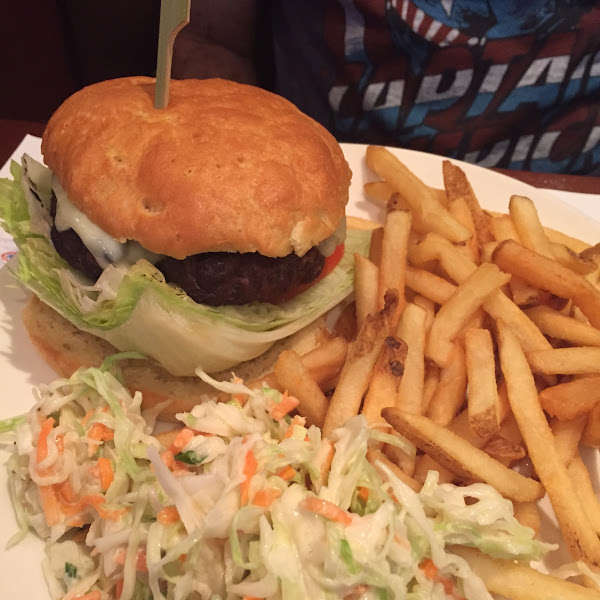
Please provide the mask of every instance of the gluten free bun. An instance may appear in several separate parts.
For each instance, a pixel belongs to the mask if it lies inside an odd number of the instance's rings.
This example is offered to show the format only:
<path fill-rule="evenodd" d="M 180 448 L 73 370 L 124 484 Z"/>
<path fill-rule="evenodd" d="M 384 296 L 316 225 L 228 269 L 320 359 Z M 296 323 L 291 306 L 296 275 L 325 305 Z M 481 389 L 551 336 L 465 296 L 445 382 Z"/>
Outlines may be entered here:
<path fill-rule="evenodd" d="M 301 255 L 334 232 L 343 219 L 351 174 L 337 141 L 320 125 L 283 98 L 258 88 L 217 79 L 171 81 L 168 107 L 159 111 L 153 107 L 155 80 L 146 77 L 133 77 L 106 81 L 89 86 L 67 99 L 50 119 L 41 143 L 45 162 L 56 175 L 72 203 L 104 231 L 120 241 L 135 240 L 150 251 L 180 259 L 193 254 L 218 251 L 255 252 L 278 258 L 294 252 Z"/>
<path fill-rule="evenodd" d="M 79 329 L 34 295 L 31 295 L 23 311 L 23 322 L 32 342 L 46 363 L 61 377 L 69 377 L 80 367 L 99 367 L 105 359 L 117 353 L 117 349 L 106 341 Z M 166 405 L 160 414 L 163 420 L 174 421 L 176 413 L 189 411 L 197 404 L 207 399 L 216 397 L 217 391 L 196 376 L 174 376 L 153 359 L 125 359 L 119 363 L 127 386 L 130 390 L 142 392 L 143 400 L 142 408 L 147 409 L 165 401 Z M 279 354 L 284 350 L 292 348 L 301 355 L 315 348 L 321 340 L 322 331 L 326 329 L 325 317 L 321 317 L 294 335 L 279 341 L 260 357 L 242 363 L 231 369 L 211 374 L 217 380 L 230 380 L 232 372 L 246 381 L 257 379 L 272 371 Z"/>

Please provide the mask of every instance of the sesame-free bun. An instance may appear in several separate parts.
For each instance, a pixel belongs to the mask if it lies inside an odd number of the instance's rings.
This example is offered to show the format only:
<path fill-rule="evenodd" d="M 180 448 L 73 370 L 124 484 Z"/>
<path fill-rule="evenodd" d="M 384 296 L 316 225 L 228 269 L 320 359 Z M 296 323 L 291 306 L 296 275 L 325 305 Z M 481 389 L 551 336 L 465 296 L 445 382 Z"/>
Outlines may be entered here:
<path fill-rule="evenodd" d="M 56 175 L 72 203 L 104 231 L 120 241 L 135 240 L 150 251 L 180 259 L 197 253 L 218 251 L 257 252 L 273 258 L 295 252 L 301 255 L 334 232 L 343 219 L 351 175 L 339 145 L 329 132 L 286 100 L 259 88 L 217 79 L 171 81 L 168 107 L 159 110 L 153 107 L 155 82 L 152 78 L 132 77 L 101 82 L 85 88 L 68 98 L 51 117 L 41 142 L 45 162 Z"/>
<path fill-rule="evenodd" d="M 102 339 L 79 329 L 34 295 L 31 295 L 23 310 L 23 322 L 33 345 L 47 364 L 61 377 L 70 377 L 78 368 L 97 367 L 107 358 L 119 352 L 114 346 Z M 148 409 L 160 403 L 165 403 L 161 411 L 161 419 L 174 422 L 176 413 L 189 411 L 196 405 L 207 399 L 216 397 L 217 391 L 196 376 L 175 376 L 151 358 L 121 360 L 120 365 L 126 385 L 133 391 L 140 390 L 143 395 L 142 409 Z M 303 355 L 318 346 L 326 326 L 325 317 L 320 317 L 308 326 L 289 337 L 279 341 L 257 358 L 240 363 L 233 370 L 237 376 L 247 382 L 271 372 L 280 353 L 287 349 L 294 349 L 298 354 Z M 232 368 L 211 374 L 216 380 L 230 381 L 232 374 Z"/>

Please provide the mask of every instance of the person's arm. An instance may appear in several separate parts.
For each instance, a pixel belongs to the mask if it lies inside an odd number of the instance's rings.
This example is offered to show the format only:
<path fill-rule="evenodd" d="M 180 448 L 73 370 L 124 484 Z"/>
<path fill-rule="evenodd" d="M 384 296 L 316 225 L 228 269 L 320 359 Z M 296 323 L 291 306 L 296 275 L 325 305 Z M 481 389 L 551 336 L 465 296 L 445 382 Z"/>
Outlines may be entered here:
<path fill-rule="evenodd" d="M 260 0 L 192 0 L 191 7 L 190 23 L 179 32 L 174 44 L 172 68 L 172 76 L 177 79 L 219 77 L 245 83 L 255 84 L 257 80 L 255 61 L 256 21 L 256 14 Z"/>

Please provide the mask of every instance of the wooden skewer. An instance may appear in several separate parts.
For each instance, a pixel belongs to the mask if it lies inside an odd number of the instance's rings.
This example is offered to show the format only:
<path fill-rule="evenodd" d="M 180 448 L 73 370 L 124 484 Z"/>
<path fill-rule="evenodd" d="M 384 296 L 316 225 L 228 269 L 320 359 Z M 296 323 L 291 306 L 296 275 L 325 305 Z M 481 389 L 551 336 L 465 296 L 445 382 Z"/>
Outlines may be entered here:
<path fill-rule="evenodd" d="M 156 80 L 154 105 L 158 110 L 167 107 L 169 97 L 169 86 L 171 74 L 172 57 L 174 40 L 179 32 L 190 20 L 190 0 L 162 0 L 161 5 L 157 60 Z"/>

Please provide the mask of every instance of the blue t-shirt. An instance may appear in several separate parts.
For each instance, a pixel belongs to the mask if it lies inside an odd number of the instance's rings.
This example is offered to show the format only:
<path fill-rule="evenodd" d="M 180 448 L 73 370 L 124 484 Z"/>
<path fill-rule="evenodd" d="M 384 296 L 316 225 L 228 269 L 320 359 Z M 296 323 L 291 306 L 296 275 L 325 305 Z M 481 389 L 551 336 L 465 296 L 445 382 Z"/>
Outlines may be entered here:
<path fill-rule="evenodd" d="M 600 2 L 587 0 L 282 0 L 275 2 L 274 39 L 277 92 L 293 101 L 299 108 L 325 125 L 340 141 L 385 144 L 421 150 L 487 166 L 529 170 L 600 175 Z"/>

